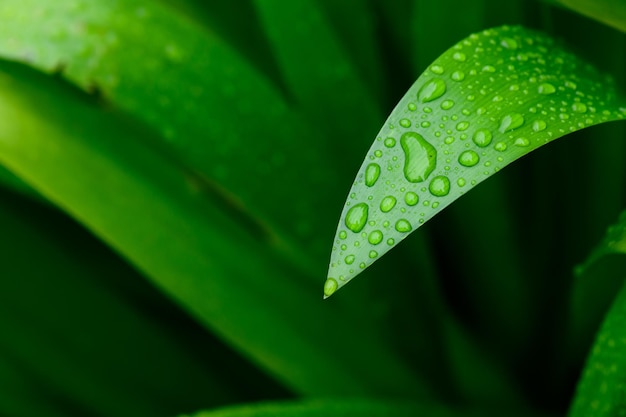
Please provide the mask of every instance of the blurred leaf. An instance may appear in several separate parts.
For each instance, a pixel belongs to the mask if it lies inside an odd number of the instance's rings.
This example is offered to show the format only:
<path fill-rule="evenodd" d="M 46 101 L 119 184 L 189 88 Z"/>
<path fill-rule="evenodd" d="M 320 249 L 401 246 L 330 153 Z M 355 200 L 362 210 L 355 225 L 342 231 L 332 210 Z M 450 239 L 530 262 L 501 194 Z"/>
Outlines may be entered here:
<path fill-rule="evenodd" d="M 376 400 L 350 399 L 340 400 L 322 400 L 295 402 L 271 403 L 237 406 L 211 411 L 205 411 L 193 414 L 193 417 L 309 417 L 385 417 L 389 416 L 400 417 L 491 417 L 506 415 L 511 417 L 538 416 L 542 414 L 507 410 L 504 414 L 501 409 L 497 412 L 482 410 L 462 409 L 441 405 L 428 405 L 406 402 L 387 402 Z"/>
<path fill-rule="evenodd" d="M 232 213 L 221 210 L 202 180 L 190 171 L 151 147 L 151 133 L 111 111 L 104 113 L 74 91 L 35 72 L 7 63 L 0 81 L 0 117 L 11 122 L 0 125 L 0 159 L 6 166 L 116 249 L 206 325 L 297 392 L 313 395 L 360 395 L 429 396 L 429 388 L 398 359 L 381 333 L 366 322 L 356 324 L 358 311 L 346 310 L 342 303 L 325 305 L 314 294 L 314 284 L 289 265 L 260 239 L 250 233 Z"/>
<path fill-rule="evenodd" d="M 329 296 L 424 223 L 460 196 L 517 158 L 569 132 L 606 121 L 623 119 L 626 115 L 626 107 L 621 107 L 612 84 L 592 68 L 554 44 L 553 40 L 541 34 L 519 27 L 506 26 L 473 35 L 453 47 L 436 60 L 407 93 L 394 110 L 377 137 L 358 173 L 341 216 L 332 252 L 328 278 L 325 284 L 325 296 Z"/>
<path fill-rule="evenodd" d="M 612 304 L 596 337 L 595 342 L 578 385 L 576 393 L 569 415 L 570 417 L 589 416 L 599 417 L 620 415 L 626 408 L 626 287 L 623 283 L 623 276 L 621 276 L 622 286 Z M 601 258 L 611 254 L 626 254 L 626 212 L 622 212 L 619 222 L 609 228 L 604 239 L 597 247 L 582 266 L 582 270 L 587 269 Z"/>
<path fill-rule="evenodd" d="M 327 255 L 323 241 L 332 235 L 332 216 L 322 200 L 305 198 L 311 190 L 324 188 L 324 194 L 333 201 L 340 201 L 345 191 L 339 182 L 333 180 L 343 168 L 340 164 L 327 164 L 328 156 L 334 147 L 335 137 L 318 134 L 296 111 L 292 110 L 272 83 L 218 37 L 176 12 L 157 3 L 138 0 L 121 0 L 109 2 L 94 0 L 17 1 L 8 0 L 0 3 L 0 56 L 19 61 L 48 72 L 57 71 L 87 91 L 96 90 L 115 105 L 147 124 L 161 134 L 150 137 L 201 177 L 206 178 L 217 194 L 242 214 L 251 229 L 264 236 L 267 243 L 291 254 L 290 259 L 299 261 L 303 268 L 314 271 Z"/>
<path fill-rule="evenodd" d="M 543 0 L 549 3 L 556 4 L 574 11 L 613 27 L 623 32 L 626 32 L 626 3 L 622 0 Z"/>

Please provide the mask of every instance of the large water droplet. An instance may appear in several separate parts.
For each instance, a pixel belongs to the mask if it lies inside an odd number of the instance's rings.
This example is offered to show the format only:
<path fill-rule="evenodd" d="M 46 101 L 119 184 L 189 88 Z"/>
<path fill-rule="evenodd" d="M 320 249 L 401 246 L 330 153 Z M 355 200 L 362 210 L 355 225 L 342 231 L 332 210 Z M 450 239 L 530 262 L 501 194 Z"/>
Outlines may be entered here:
<path fill-rule="evenodd" d="M 418 92 L 418 100 L 424 103 L 432 101 L 442 96 L 446 91 L 446 85 L 445 81 L 439 78 L 433 78 L 422 86 Z"/>
<path fill-rule="evenodd" d="M 536 120 L 535 122 L 534 120 L 532 127 L 533 131 L 537 132 L 545 130 L 547 126 L 547 124 L 545 121 L 541 120 Z"/>
<path fill-rule="evenodd" d="M 396 141 L 393 137 L 389 137 L 385 139 L 384 144 L 387 148 L 392 148 L 395 146 L 396 142 Z"/>
<path fill-rule="evenodd" d="M 371 187 L 375 184 L 378 179 L 380 175 L 381 170 L 380 166 L 376 163 L 371 163 L 367 166 L 365 174 L 365 182 L 366 186 Z"/>
<path fill-rule="evenodd" d="M 324 286 L 324 293 L 325 297 L 329 297 L 337 290 L 338 286 L 338 285 L 337 281 L 333 278 L 328 278 L 325 283 Z"/>
<path fill-rule="evenodd" d="M 435 196 L 440 197 L 444 196 L 448 194 L 450 190 L 450 180 L 445 176 L 438 176 L 433 178 L 429 185 L 429 190 L 431 194 Z"/>
<path fill-rule="evenodd" d="M 378 245 L 383 239 L 383 235 L 382 231 L 378 230 L 374 230 L 369 234 L 368 239 L 369 243 L 373 245 Z"/>
<path fill-rule="evenodd" d="M 471 150 L 466 150 L 460 154 L 458 160 L 460 164 L 464 166 L 469 167 L 475 166 L 479 162 L 480 158 L 478 154 L 475 151 Z"/>
<path fill-rule="evenodd" d="M 405 219 L 400 219 L 396 222 L 395 227 L 395 228 L 398 232 L 405 233 L 412 231 L 412 227 L 409 221 Z"/>
<path fill-rule="evenodd" d="M 414 192 L 410 191 L 405 194 L 405 203 L 409 206 L 415 206 L 419 201 L 419 195 Z"/>
<path fill-rule="evenodd" d="M 348 229 L 356 233 L 360 232 L 364 227 L 366 223 L 368 218 L 368 214 L 369 206 L 365 203 L 359 203 L 348 210 L 345 220 L 345 224 Z"/>
<path fill-rule="evenodd" d="M 480 147 L 484 147 L 488 146 L 491 142 L 493 136 L 491 131 L 487 129 L 478 129 L 474 134 L 472 138 L 473 142 L 478 146 Z"/>
<path fill-rule="evenodd" d="M 538 93 L 545 95 L 549 95 L 554 93 L 556 92 L 556 88 L 552 84 L 548 83 L 543 83 L 538 86 Z"/>
<path fill-rule="evenodd" d="M 380 206 L 380 210 L 385 213 L 386 213 L 392 210 L 395 206 L 397 201 L 395 197 L 391 196 L 385 196 L 381 202 Z"/>
<path fill-rule="evenodd" d="M 404 171 L 404 175 L 407 180 L 414 183 L 424 182 L 436 167 L 436 160 L 437 152 L 435 148 L 419 134 L 414 132 L 407 132 L 401 136 L 400 142 L 405 155 Z"/>
<path fill-rule="evenodd" d="M 518 128 L 524 124 L 524 116 L 519 113 L 510 113 L 501 118 L 501 123 L 499 129 L 500 133 L 506 133 Z"/>

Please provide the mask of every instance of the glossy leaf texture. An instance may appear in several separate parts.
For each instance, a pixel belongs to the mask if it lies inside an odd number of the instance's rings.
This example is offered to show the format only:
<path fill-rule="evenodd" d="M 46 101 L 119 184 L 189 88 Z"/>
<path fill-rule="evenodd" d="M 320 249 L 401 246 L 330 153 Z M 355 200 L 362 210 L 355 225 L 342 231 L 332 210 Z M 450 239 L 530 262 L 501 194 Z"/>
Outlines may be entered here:
<path fill-rule="evenodd" d="M 622 415 L 626 407 L 626 285 L 624 285 L 624 276 L 620 276 L 621 287 L 613 301 L 596 336 L 595 342 L 585 365 L 569 415 L 571 417 L 579 417 L 588 416 L 605 417 Z M 626 255 L 626 212 L 623 212 L 617 223 L 609 228 L 604 239 L 592 253 L 581 269 L 589 269 L 593 263 L 599 262 L 604 256 L 616 254 Z"/>
<path fill-rule="evenodd" d="M 604 122 L 625 119 L 626 108 L 609 79 L 541 33 L 520 27 L 504 26 L 474 34 L 454 46 L 434 61 L 409 90 L 394 109 L 368 152 L 351 188 L 341 216 L 333 244 L 328 276 L 324 289 L 325 298 L 331 295 L 453 201 L 513 161 L 535 149 L 570 132 Z"/>

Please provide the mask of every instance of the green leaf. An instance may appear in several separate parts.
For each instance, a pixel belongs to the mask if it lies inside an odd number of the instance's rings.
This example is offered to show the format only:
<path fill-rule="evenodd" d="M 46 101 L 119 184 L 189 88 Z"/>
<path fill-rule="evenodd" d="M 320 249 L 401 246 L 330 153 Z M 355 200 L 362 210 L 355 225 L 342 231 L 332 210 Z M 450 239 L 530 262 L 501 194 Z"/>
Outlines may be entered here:
<path fill-rule="evenodd" d="M 294 402 L 270 403 L 237 406 L 211 411 L 204 411 L 191 415 L 195 417 L 317 417 L 384 417 L 390 416 L 399 417 L 492 417 L 504 415 L 513 417 L 538 416 L 538 413 L 506 410 L 503 414 L 502 410 L 494 411 L 455 408 L 438 404 L 430 405 L 400 401 L 388 402 L 376 400 L 352 399 L 348 400 L 342 399 L 340 400 L 314 400 Z"/>
<path fill-rule="evenodd" d="M 381 328 L 373 328 L 367 321 L 356 325 L 358 311 L 340 303 L 325 307 L 312 293 L 316 285 L 309 277 L 289 264 L 259 237 L 251 233 L 231 211 L 224 210 L 210 188 L 196 174 L 153 147 L 152 133 L 112 110 L 104 112 L 77 92 L 23 66 L 5 63 L 1 80 L 0 118 L 12 122 L 0 124 L 0 161 L 49 199 L 72 215 L 125 257 L 214 332 L 255 361 L 297 392 L 312 395 L 370 395 L 377 393 L 423 397 L 431 395 L 429 387 L 395 355 Z M 330 326 L 340 316 L 347 320 Z"/>
<path fill-rule="evenodd" d="M 626 407 L 626 287 L 621 276 L 622 286 L 612 304 L 596 337 L 595 342 L 576 390 L 576 394 L 569 413 L 570 417 L 580 417 L 593 415 L 594 417 L 613 416 L 620 415 Z M 611 254 L 626 254 L 626 211 L 621 214 L 619 222 L 609 228 L 604 239 L 592 253 L 582 268 L 586 269 L 601 258 Z"/>
<path fill-rule="evenodd" d="M 599 21 L 623 32 L 626 32 L 626 3 L 621 0 L 544 0 L 549 3 L 553 3 L 572 10 L 576 12 Z"/>
<path fill-rule="evenodd" d="M 321 231 L 327 230 L 332 218 L 328 211 L 305 197 L 310 190 L 324 188 L 325 195 L 340 200 L 344 191 L 334 179 L 344 168 L 339 164 L 327 164 L 327 155 L 333 148 L 334 137 L 320 134 L 295 110 L 289 107 L 280 90 L 230 46 L 212 33 L 159 3 L 131 0 L 104 2 L 97 0 L 9 1 L 0 2 L 0 56 L 27 64 L 47 72 L 60 71 L 63 76 L 87 91 L 96 90 L 116 106 L 147 124 L 157 132 L 151 139 L 202 177 L 212 182 L 227 201 L 237 205 L 249 224 L 264 233 L 268 243 L 286 252 L 304 268 L 310 270 L 327 256 Z M 288 171 L 291 166 L 302 167 L 296 172 Z M 316 143 L 303 150 L 303 143 Z"/>
<path fill-rule="evenodd" d="M 626 111 L 609 79 L 600 75 L 597 71 L 560 47 L 549 37 L 524 28 L 503 26 L 472 35 L 447 51 L 428 68 L 400 101 L 377 136 L 354 182 L 340 219 L 332 250 L 328 278 L 325 284 L 325 297 L 329 296 L 456 199 L 516 159 L 545 144 L 570 132 L 600 123 L 626 118 Z"/>

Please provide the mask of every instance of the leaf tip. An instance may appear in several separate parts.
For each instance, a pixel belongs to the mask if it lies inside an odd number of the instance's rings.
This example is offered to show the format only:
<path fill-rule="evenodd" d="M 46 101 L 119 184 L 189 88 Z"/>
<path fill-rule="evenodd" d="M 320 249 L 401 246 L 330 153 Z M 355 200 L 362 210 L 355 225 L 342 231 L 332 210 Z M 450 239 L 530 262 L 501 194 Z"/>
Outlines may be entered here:
<path fill-rule="evenodd" d="M 326 299 L 332 295 L 337 289 L 338 287 L 338 283 L 334 278 L 328 277 L 324 285 L 324 299 Z"/>

